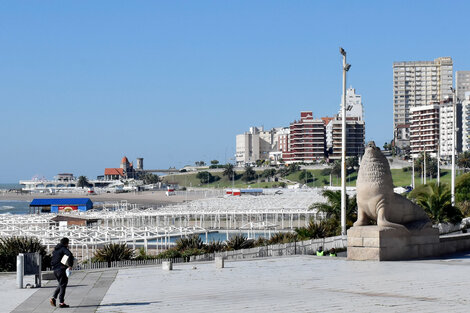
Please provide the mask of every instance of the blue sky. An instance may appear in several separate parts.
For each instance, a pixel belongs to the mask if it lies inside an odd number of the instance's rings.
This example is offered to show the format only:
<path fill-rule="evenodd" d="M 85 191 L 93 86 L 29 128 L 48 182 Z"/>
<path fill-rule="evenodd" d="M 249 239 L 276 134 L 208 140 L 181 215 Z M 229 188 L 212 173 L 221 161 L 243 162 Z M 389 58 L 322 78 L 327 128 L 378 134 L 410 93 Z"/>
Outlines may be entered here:
<path fill-rule="evenodd" d="M 304 110 L 312 110 L 315 117 L 330 116 L 338 112 L 341 94 L 341 56 L 338 51 L 339 45 L 345 48 L 352 67 L 348 75 L 348 86 L 352 85 L 363 98 L 366 123 L 366 140 L 374 140 L 381 145 L 392 138 L 392 65 L 394 61 L 429 60 L 442 56 L 452 56 L 455 70 L 470 70 L 468 34 L 468 14 L 470 7 L 465 1 L 136 1 L 0 1 L 0 137 L 2 149 L 0 155 L 0 182 L 8 183 L 38 175 L 50 178 L 60 172 L 68 172 L 93 178 L 103 173 L 105 167 L 117 167 L 124 154 L 131 160 L 144 156 L 144 168 L 180 167 L 198 160 L 229 160 L 235 152 L 235 136 L 253 126 L 276 127 L 289 125 Z"/>

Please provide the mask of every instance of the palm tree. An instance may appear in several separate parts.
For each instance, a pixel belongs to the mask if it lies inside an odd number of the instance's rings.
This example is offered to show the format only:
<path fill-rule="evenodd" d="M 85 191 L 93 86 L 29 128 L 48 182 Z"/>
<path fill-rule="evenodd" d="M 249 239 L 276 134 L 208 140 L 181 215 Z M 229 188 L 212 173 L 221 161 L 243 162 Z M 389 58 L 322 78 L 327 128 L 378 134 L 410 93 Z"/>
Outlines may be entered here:
<path fill-rule="evenodd" d="M 461 211 L 456 207 L 452 205 L 450 187 L 446 184 L 431 183 L 426 185 L 423 191 L 419 192 L 415 197 L 417 204 L 421 206 L 426 212 L 434 223 L 450 222 L 455 223 L 461 221 L 462 217 Z"/>
<path fill-rule="evenodd" d="M 89 185 L 89 184 L 88 180 L 86 176 L 79 176 L 77 184 L 77 186 L 82 188 L 83 189 L 84 187 L 88 187 Z"/>
<path fill-rule="evenodd" d="M 233 177 L 234 173 L 234 168 L 233 164 L 232 164 L 229 163 L 225 165 L 225 168 L 223 172 L 223 176 L 225 176 L 229 178 L 230 180 Z"/>
<path fill-rule="evenodd" d="M 183 237 L 179 238 L 176 242 L 176 249 L 179 251 L 183 251 L 189 249 L 202 249 L 204 246 L 202 239 L 200 238 L 198 234 L 194 234 L 187 237 Z"/>
<path fill-rule="evenodd" d="M 315 209 L 326 214 L 327 219 L 333 218 L 334 219 L 340 220 L 341 216 L 341 191 L 323 190 L 322 195 L 327 199 L 327 203 L 316 203 L 312 204 L 309 208 L 310 210 Z M 357 204 L 355 196 L 351 198 L 346 194 L 346 221 L 348 226 L 351 226 L 357 218 Z"/>
<path fill-rule="evenodd" d="M 125 243 L 121 244 L 116 243 L 112 243 L 104 246 L 104 247 L 97 250 L 94 255 L 94 261 L 101 262 L 107 262 L 109 267 L 111 267 L 111 262 L 115 261 L 128 260 L 132 258 L 134 254 L 133 250 L 126 245 Z"/>
<path fill-rule="evenodd" d="M 19 253 L 32 253 L 37 252 L 41 255 L 42 261 L 42 265 L 43 269 L 50 266 L 50 255 L 47 254 L 46 247 L 42 244 L 40 240 L 34 237 L 18 237 L 15 236 L 11 237 L 6 237 L 0 238 L 0 272 L 5 271 L 16 271 L 16 258 Z"/>

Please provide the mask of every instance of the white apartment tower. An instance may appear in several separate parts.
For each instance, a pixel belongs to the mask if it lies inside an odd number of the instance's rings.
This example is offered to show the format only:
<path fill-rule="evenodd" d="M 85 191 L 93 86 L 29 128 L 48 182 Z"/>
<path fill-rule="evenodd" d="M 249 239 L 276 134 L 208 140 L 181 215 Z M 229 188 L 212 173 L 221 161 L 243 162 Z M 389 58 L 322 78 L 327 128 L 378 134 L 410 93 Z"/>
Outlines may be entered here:
<path fill-rule="evenodd" d="M 456 71 L 456 80 L 455 82 L 457 99 L 464 100 L 466 92 L 470 92 L 470 71 Z"/>
<path fill-rule="evenodd" d="M 470 91 L 469 91 L 464 94 L 464 97 L 462 103 L 462 150 L 465 151 L 470 151 Z"/>
<path fill-rule="evenodd" d="M 452 133 L 453 129 L 454 107 L 453 103 L 451 98 L 440 103 L 440 137 L 439 135 L 440 143 L 440 155 L 441 159 L 445 159 L 450 160 L 452 155 L 452 143 L 453 137 Z M 462 106 L 460 102 L 457 102 L 455 106 L 456 110 L 456 139 L 456 152 L 458 153 L 462 151 Z"/>
<path fill-rule="evenodd" d="M 402 148 L 410 145 L 410 108 L 418 106 L 422 106 L 441 101 L 451 96 L 451 89 L 453 82 L 453 62 L 451 57 L 441 57 L 431 61 L 420 61 L 398 62 L 393 62 L 393 97 L 394 117 L 393 121 L 394 133 L 394 139 L 397 146 Z"/>

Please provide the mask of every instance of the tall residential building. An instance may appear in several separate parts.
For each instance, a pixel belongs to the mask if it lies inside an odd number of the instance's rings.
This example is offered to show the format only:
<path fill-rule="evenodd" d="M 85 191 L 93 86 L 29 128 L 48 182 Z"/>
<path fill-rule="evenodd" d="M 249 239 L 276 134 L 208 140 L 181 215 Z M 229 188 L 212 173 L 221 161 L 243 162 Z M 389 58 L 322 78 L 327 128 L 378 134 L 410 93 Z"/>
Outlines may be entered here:
<path fill-rule="evenodd" d="M 462 150 L 465 151 L 470 151 L 470 91 L 469 91 L 464 94 L 464 97 L 462 103 Z"/>
<path fill-rule="evenodd" d="M 356 94 L 356 90 L 350 86 L 346 92 L 346 142 L 347 140 L 346 153 L 347 156 L 360 156 L 364 153 L 365 139 L 365 132 L 364 113 L 362 99 L 361 95 Z M 341 133 L 342 127 L 341 119 L 342 115 L 342 109 L 330 122 L 329 120 L 326 126 L 326 137 L 328 157 L 330 159 L 341 159 L 342 141 Z"/>
<path fill-rule="evenodd" d="M 466 92 L 470 92 L 470 71 L 456 71 L 456 82 L 455 87 L 456 85 L 456 90 L 457 98 L 461 100 L 464 100 Z"/>
<path fill-rule="evenodd" d="M 365 144 L 365 122 L 358 117 L 347 117 L 346 122 L 346 156 L 361 156 L 364 154 Z M 342 117 L 337 117 L 328 124 L 331 124 L 332 134 L 332 147 L 329 151 L 328 159 L 332 160 L 341 159 L 342 149 Z"/>
<path fill-rule="evenodd" d="M 290 124 L 289 145 L 288 151 L 282 153 L 282 157 L 285 162 L 288 163 L 302 162 L 311 163 L 317 160 L 321 160 L 325 158 L 326 139 L 325 136 L 325 126 L 322 119 L 314 119 L 311 111 L 301 111 L 301 119 Z"/>
<path fill-rule="evenodd" d="M 364 115 L 362 99 L 361 95 L 356 94 L 356 90 L 354 88 L 350 87 L 346 90 L 346 115 L 347 117 L 351 117 L 358 118 L 358 120 L 364 120 Z M 338 116 L 341 117 L 342 110 L 340 109 Z"/>
<path fill-rule="evenodd" d="M 279 133 L 283 131 L 284 128 L 274 128 L 266 132 L 263 127 L 250 127 L 249 131 L 236 136 L 236 160 L 237 166 L 243 166 L 254 163 L 258 160 L 264 160 L 269 159 L 271 151 L 272 152 L 278 151 L 278 141 Z"/>
<path fill-rule="evenodd" d="M 410 108 L 424 105 L 428 105 L 436 101 L 442 101 L 448 97 L 451 97 L 451 88 L 453 84 L 453 60 L 449 57 L 441 57 L 431 61 L 393 62 L 393 79 L 394 83 L 393 88 L 394 98 L 393 102 L 394 112 L 394 118 L 393 123 L 395 144 L 402 148 L 410 145 Z"/>
<path fill-rule="evenodd" d="M 452 99 L 448 99 L 445 101 L 441 101 L 440 106 L 440 155 L 441 159 L 450 159 L 452 155 L 452 144 L 453 134 L 452 136 L 453 126 L 454 108 L 453 104 Z M 457 102 L 455 108 L 456 106 L 456 151 L 457 153 L 462 151 L 462 106 L 460 102 Z"/>
<path fill-rule="evenodd" d="M 439 128 L 440 120 L 439 116 L 440 112 L 440 108 L 438 104 L 432 104 L 434 105 L 419 106 L 410 108 L 410 142 L 411 154 L 413 157 L 417 157 L 423 152 L 429 153 L 434 156 L 437 155 L 439 143 Z"/>

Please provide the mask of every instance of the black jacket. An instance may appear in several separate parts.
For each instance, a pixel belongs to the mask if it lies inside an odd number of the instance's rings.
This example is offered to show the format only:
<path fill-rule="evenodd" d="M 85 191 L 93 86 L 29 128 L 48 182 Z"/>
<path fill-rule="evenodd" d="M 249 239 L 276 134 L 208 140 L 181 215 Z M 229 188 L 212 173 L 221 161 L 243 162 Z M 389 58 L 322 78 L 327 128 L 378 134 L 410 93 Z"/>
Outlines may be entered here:
<path fill-rule="evenodd" d="M 72 267 L 74 262 L 74 258 L 72 253 L 63 245 L 60 243 L 56 245 L 52 254 L 51 265 L 53 270 L 64 269 L 65 269 L 69 266 Z M 64 255 L 68 255 L 67 266 L 61 263 L 61 261 Z"/>

